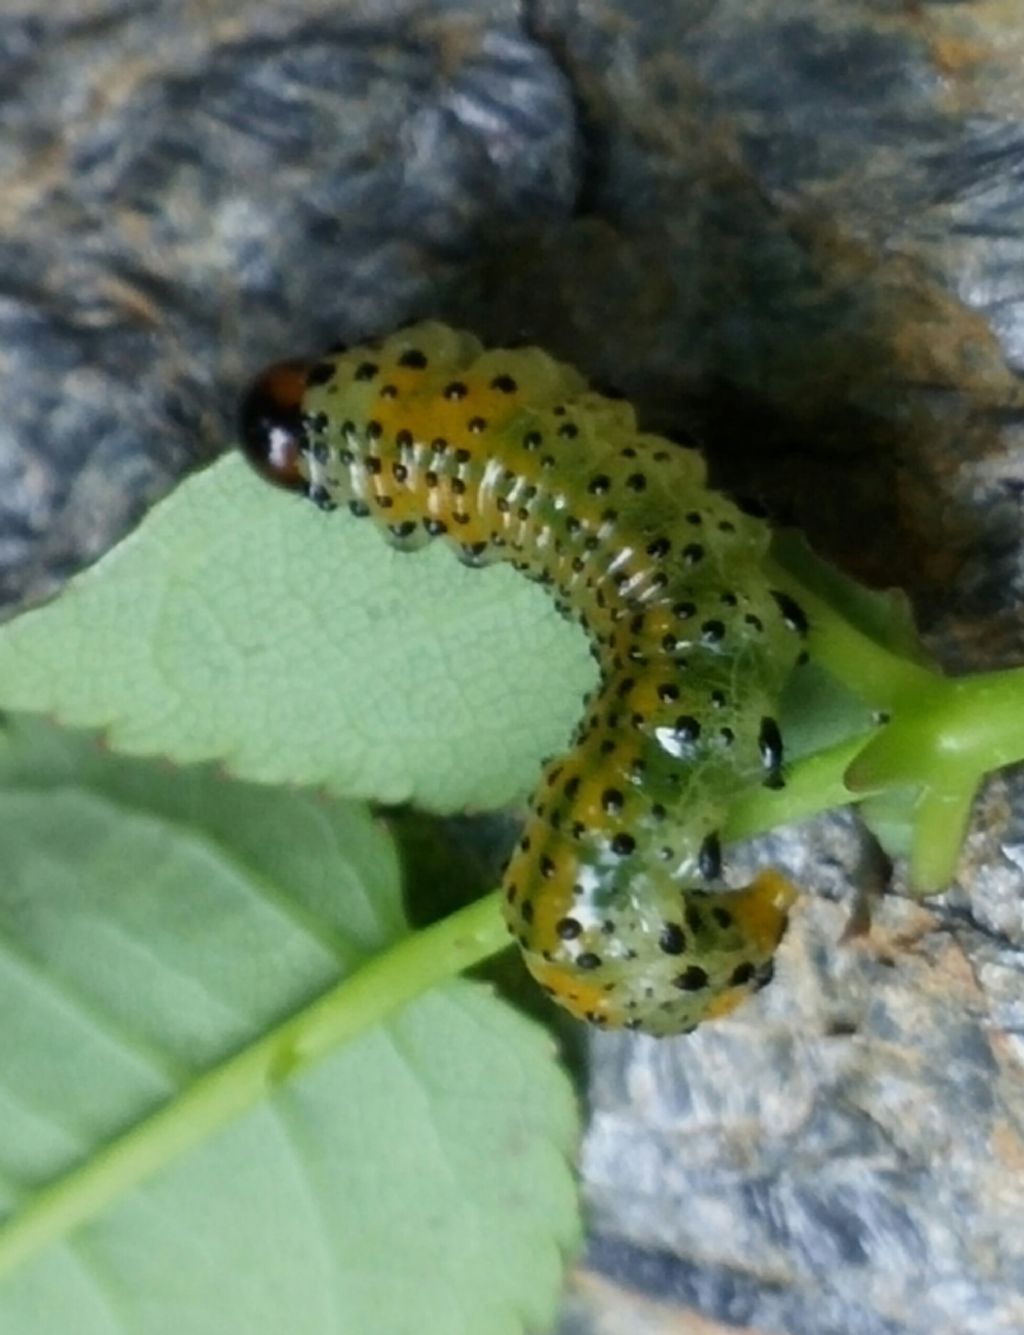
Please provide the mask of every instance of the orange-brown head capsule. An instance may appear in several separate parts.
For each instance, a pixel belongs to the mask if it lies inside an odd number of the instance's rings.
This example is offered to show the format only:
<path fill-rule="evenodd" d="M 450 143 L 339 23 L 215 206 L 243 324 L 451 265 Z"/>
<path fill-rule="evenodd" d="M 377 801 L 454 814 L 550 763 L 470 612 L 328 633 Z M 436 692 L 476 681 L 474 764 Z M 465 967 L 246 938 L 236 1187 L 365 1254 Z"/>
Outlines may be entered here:
<path fill-rule="evenodd" d="M 301 407 L 306 387 L 307 362 L 291 360 L 273 364 L 263 371 L 253 383 L 242 400 L 239 422 L 243 452 L 256 471 L 267 480 L 288 490 L 305 491 L 308 483 L 300 470 L 300 458 L 306 446 Z"/>

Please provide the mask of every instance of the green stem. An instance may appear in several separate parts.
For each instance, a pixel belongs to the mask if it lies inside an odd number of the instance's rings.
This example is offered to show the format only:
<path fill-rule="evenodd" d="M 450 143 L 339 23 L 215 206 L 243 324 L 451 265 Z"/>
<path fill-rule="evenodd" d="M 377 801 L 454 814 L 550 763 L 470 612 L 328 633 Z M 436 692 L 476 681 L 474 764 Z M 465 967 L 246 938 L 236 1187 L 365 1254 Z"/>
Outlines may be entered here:
<path fill-rule="evenodd" d="M 958 678 L 949 683 L 950 700 L 943 730 L 949 740 L 944 748 L 951 757 L 966 755 L 983 756 L 985 772 L 1024 760 L 1024 669 L 1016 668 Z"/>
<path fill-rule="evenodd" d="M 508 936 L 494 894 L 426 929 L 408 936 L 364 965 L 338 985 L 263 1036 L 204 1075 L 158 1111 L 92 1155 L 90 1159 L 31 1196 L 0 1230 L 0 1277 L 53 1242 L 94 1217 L 115 1200 L 271 1093 L 281 1082 L 422 993 L 508 946 Z"/>
<path fill-rule="evenodd" d="M 733 804 L 724 828 L 726 841 L 734 841 L 766 832 L 779 826 L 794 823 L 825 811 L 863 800 L 881 790 L 868 790 L 854 794 L 845 786 L 844 777 L 849 766 L 874 734 L 864 733 L 803 758 L 791 766 L 787 773 L 785 787 L 779 790 L 760 788 L 748 791 Z"/>

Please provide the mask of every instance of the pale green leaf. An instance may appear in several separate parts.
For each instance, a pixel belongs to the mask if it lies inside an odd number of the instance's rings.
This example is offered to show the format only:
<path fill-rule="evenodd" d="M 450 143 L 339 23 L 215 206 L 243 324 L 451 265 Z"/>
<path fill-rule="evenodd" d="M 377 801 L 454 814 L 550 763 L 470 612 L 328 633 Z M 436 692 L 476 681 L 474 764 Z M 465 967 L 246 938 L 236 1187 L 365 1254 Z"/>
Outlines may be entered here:
<path fill-rule="evenodd" d="M 552 1322 L 565 1253 L 578 1239 L 575 1194 L 568 1161 L 576 1137 L 576 1108 L 548 1036 L 475 985 L 455 982 L 422 998 L 282 1086 L 267 1085 L 265 1101 L 113 1202 L 105 1212 L 0 1280 L 0 1331 L 33 1335 L 514 1335 Z M 202 772 L 111 760 L 79 741 L 52 739 L 37 725 L 16 729 L 0 759 L 0 1142 L 0 1231 L 37 1190 L 58 1181 L 283 1017 L 301 1007 L 402 932 L 397 868 L 388 832 L 361 809 L 294 792 L 247 787 Z"/>
<path fill-rule="evenodd" d="M 69 725 L 105 729 L 110 746 L 128 754 L 162 754 L 179 761 L 217 760 L 245 779 L 324 785 L 339 794 L 393 802 L 411 799 L 432 810 L 496 807 L 526 793 L 534 783 L 539 755 L 562 748 L 595 676 L 582 636 L 556 617 L 543 593 L 506 566 L 470 572 L 438 543 L 412 557 L 389 549 L 372 527 L 345 514 L 325 514 L 260 482 L 234 454 L 189 480 L 150 513 L 137 530 L 53 601 L 0 629 L 0 707 L 46 713 Z"/>

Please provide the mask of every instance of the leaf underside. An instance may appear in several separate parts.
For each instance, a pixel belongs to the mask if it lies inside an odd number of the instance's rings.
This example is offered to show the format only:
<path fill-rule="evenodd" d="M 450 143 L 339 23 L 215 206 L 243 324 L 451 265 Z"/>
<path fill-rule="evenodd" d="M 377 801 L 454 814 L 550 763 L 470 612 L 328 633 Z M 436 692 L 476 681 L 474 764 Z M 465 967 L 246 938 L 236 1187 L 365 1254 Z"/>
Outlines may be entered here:
<path fill-rule="evenodd" d="M 363 1332 L 374 1335 L 515 1335 L 553 1320 L 564 1257 L 579 1235 L 570 1156 L 577 1132 L 574 1102 L 547 1035 L 476 985 L 456 982 L 436 990 L 268 1095 L 262 1104 L 119 1200 L 107 1213 L 31 1260 L 0 1283 L 0 1330 L 26 1335 L 263 1335 Z M 53 1182 L 228 1056 L 403 934 L 399 872 L 388 832 L 359 806 L 227 781 L 206 770 L 175 770 L 140 761 L 118 761 L 36 724 L 20 724 L 0 755 L 0 1013 L 0 1226 L 35 1189 Z"/>
<path fill-rule="evenodd" d="M 546 597 L 507 566 L 470 572 L 437 543 L 412 557 L 389 549 L 371 526 L 275 492 L 254 477 L 235 454 L 190 479 L 150 512 L 138 529 L 96 565 L 73 580 L 57 600 L 0 629 L 0 707 L 49 714 L 64 724 L 104 730 L 111 747 L 125 754 L 163 755 L 180 762 L 219 760 L 234 775 L 258 782 L 321 785 L 338 794 L 392 803 L 410 800 L 433 812 L 493 808 L 525 795 L 535 782 L 538 755 L 563 748 L 596 674 L 581 634 L 554 616 Z"/>

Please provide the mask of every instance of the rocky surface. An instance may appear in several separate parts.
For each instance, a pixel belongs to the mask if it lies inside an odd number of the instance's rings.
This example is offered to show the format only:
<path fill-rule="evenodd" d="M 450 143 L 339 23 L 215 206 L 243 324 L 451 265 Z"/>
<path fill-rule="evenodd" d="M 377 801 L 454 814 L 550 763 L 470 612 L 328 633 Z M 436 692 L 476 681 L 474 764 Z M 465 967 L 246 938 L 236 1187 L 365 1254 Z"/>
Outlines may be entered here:
<path fill-rule="evenodd" d="M 1024 660 L 1021 506 L 1024 489 L 1024 83 L 1024 16 L 1015 0 L 672 0 L 423 0 L 301 0 L 158 7 L 133 0 L 30 0 L 0 17 L 0 599 L 8 609 L 53 590 L 70 571 L 108 547 L 159 493 L 227 443 L 238 386 L 264 360 L 430 314 L 474 324 L 486 338 L 534 338 L 629 392 L 653 427 L 698 429 L 719 479 L 802 525 L 820 550 L 860 578 L 909 590 L 937 655 L 957 670 Z M 592 1240 L 567 1301 L 561 1335 L 636 1335 L 743 1330 L 804 1335 L 1004 1335 L 1024 1326 L 1024 792 L 1014 774 L 993 782 L 980 805 L 957 887 L 923 906 L 902 897 L 898 872 L 864 930 L 863 899 L 884 881 L 874 848 L 851 818 L 836 816 L 760 848 L 813 888 L 787 940 L 779 983 L 733 1020 L 674 1044 L 600 1035 L 591 1041 L 591 1121 L 582 1164 Z"/>

